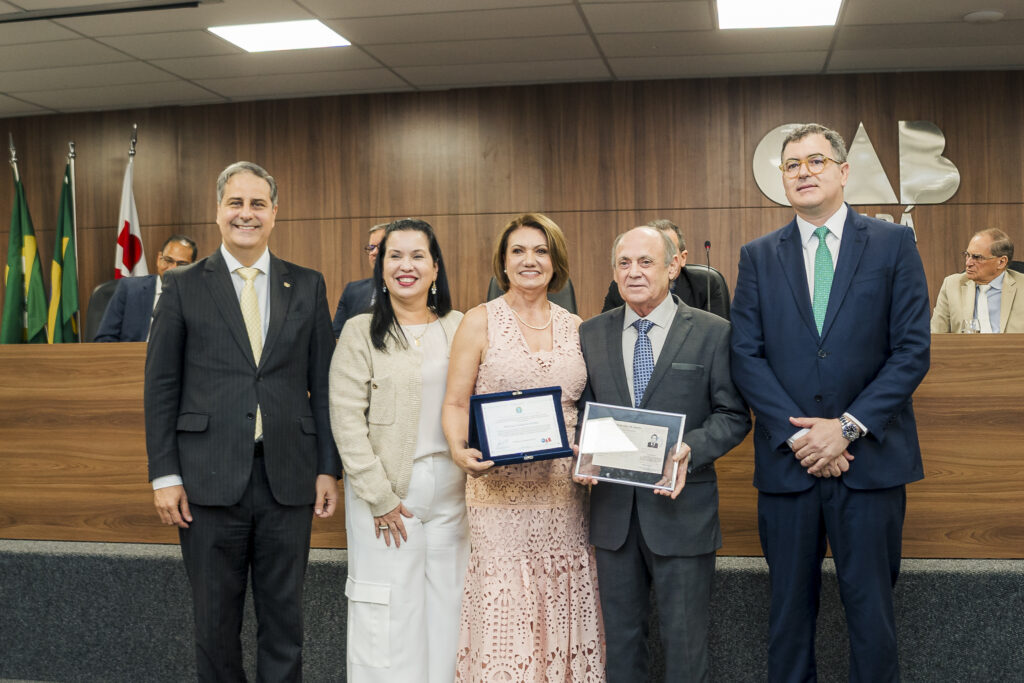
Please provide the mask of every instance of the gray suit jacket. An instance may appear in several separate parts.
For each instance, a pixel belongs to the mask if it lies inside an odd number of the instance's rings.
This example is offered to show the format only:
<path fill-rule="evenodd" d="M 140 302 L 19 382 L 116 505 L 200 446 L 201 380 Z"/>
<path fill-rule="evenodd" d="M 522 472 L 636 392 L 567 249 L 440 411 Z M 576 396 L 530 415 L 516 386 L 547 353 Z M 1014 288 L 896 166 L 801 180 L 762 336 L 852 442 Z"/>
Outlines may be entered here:
<path fill-rule="evenodd" d="M 683 491 L 675 501 L 646 489 L 603 482 L 592 489 L 590 509 L 590 541 L 598 547 L 614 551 L 626 541 L 634 500 L 645 542 L 655 554 L 666 556 L 691 556 L 712 552 L 722 545 L 717 511 L 718 499 L 714 461 L 739 444 L 751 427 L 749 410 L 731 380 L 729 350 L 730 323 L 716 315 L 694 309 L 677 300 L 676 314 L 639 408 L 686 414 L 683 439 L 692 449 L 691 466 Z M 588 383 L 580 400 L 581 413 L 585 401 L 631 406 L 631 402 L 622 354 L 623 307 L 619 307 L 583 323 L 580 329 L 581 346 L 588 370 Z"/>
<path fill-rule="evenodd" d="M 220 250 L 190 266 L 174 269 L 164 275 L 164 291 L 156 307 L 147 353 L 145 377 L 145 420 L 150 479 L 171 474 L 181 475 L 189 500 L 202 505 L 231 505 L 239 501 L 248 484 L 253 461 L 254 418 L 258 403 L 262 412 L 266 471 L 275 500 L 283 505 L 311 505 L 315 496 L 315 480 L 318 474 L 340 475 L 340 462 L 330 430 L 328 400 L 328 372 L 334 345 L 322 274 L 270 256 L 270 319 L 261 359 L 254 360 L 238 299 Z"/>

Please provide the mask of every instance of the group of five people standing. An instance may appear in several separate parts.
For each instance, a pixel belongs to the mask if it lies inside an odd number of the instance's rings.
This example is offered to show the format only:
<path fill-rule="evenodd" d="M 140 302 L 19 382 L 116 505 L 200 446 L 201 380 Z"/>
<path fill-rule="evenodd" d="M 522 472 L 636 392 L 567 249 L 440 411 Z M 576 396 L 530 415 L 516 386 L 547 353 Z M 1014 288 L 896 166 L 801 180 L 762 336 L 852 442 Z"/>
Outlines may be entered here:
<path fill-rule="evenodd" d="M 166 524 L 178 524 L 195 607 L 198 673 L 202 680 L 244 680 L 238 629 L 249 566 L 259 622 L 257 674 L 268 681 L 301 679 L 301 593 L 312 515 L 329 516 L 337 505 L 338 449 L 343 463 L 349 555 L 347 673 L 351 681 L 645 681 L 650 590 L 656 593 L 667 680 L 697 681 L 709 678 L 708 624 L 715 551 L 721 546 L 714 461 L 743 440 L 754 412 L 759 528 L 772 583 L 768 668 L 771 681 L 814 679 L 814 626 L 826 540 L 832 548 L 851 635 L 851 681 L 899 679 L 891 592 L 899 567 L 905 484 L 923 476 L 910 397 L 928 368 L 928 305 L 923 270 L 909 229 L 858 216 L 842 201 L 849 170 L 841 137 L 812 123 L 790 134 L 783 146 L 783 183 L 798 217 L 787 226 L 743 247 L 731 323 L 681 301 L 669 291 L 680 270 L 680 249 L 658 226 L 634 228 L 615 239 L 611 263 L 621 305 L 585 323 L 546 298 L 568 280 L 568 251 L 562 231 L 543 214 L 522 214 L 501 231 L 493 255 L 494 273 L 505 295 L 462 314 L 452 310 L 445 260 L 431 226 L 414 218 L 391 222 L 379 237 L 370 311 L 348 319 L 333 350 L 322 276 L 272 257 L 266 247 L 277 205 L 274 179 L 253 164 L 232 164 L 218 182 L 218 220 L 224 244 L 213 256 L 168 276 L 150 337 L 146 383 L 147 443 L 158 511 Z M 562 388 L 562 414 L 571 441 L 586 400 L 687 414 L 676 489 L 659 493 L 571 476 L 571 458 L 496 467 L 467 444 L 470 395 L 554 385 Z"/>

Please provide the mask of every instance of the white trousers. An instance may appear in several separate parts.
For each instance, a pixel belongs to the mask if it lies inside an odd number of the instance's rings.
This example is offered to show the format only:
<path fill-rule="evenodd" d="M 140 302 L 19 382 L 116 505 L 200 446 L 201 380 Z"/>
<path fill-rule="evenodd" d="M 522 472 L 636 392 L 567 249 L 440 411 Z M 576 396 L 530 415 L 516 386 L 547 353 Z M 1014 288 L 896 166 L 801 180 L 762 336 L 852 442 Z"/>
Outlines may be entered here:
<path fill-rule="evenodd" d="M 383 534 L 377 539 L 373 516 L 368 506 L 345 481 L 345 504 L 348 551 L 348 577 L 345 591 L 348 603 L 346 664 L 348 683 L 395 683 L 403 681 L 422 681 L 430 683 L 451 683 L 454 679 L 460 624 L 460 612 L 464 578 L 469 554 L 469 538 L 465 504 L 465 476 L 446 452 L 421 457 L 414 461 L 408 496 L 402 502 L 414 516 L 403 520 L 408 538 L 399 548 L 385 546 Z"/>

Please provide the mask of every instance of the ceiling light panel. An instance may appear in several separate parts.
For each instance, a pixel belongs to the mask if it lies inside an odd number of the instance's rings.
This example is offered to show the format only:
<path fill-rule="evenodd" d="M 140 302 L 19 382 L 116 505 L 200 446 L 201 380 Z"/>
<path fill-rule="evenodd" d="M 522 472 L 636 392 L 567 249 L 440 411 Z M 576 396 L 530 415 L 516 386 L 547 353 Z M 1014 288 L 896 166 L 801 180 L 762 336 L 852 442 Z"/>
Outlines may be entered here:
<path fill-rule="evenodd" d="M 249 52 L 263 52 L 349 46 L 350 42 L 318 20 L 295 21 L 242 25 L 209 27 L 209 31 Z"/>
<path fill-rule="evenodd" d="M 779 28 L 784 27 L 828 26 L 835 25 L 842 0 L 816 0 L 810 3 L 795 3 L 790 0 L 717 0 L 719 29 Z"/>

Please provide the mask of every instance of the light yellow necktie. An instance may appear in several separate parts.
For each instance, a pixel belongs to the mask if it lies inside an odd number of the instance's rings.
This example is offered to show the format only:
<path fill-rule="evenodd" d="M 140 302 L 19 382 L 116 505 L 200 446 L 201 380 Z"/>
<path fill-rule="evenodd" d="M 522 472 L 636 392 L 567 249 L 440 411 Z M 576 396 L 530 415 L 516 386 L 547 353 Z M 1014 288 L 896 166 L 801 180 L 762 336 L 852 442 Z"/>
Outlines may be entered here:
<path fill-rule="evenodd" d="M 262 325 L 258 297 L 255 289 L 254 280 L 261 271 L 257 268 L 247 267 L 241 267 L 236 271 L 243 279 L 245 283 L 242 289 L 240 300 L 241 309 L 255 361 L 259 365 L 263 347 Z M 259 440 L 263 435 L 261 411 L 257 405 L 254 440 Z"/>

